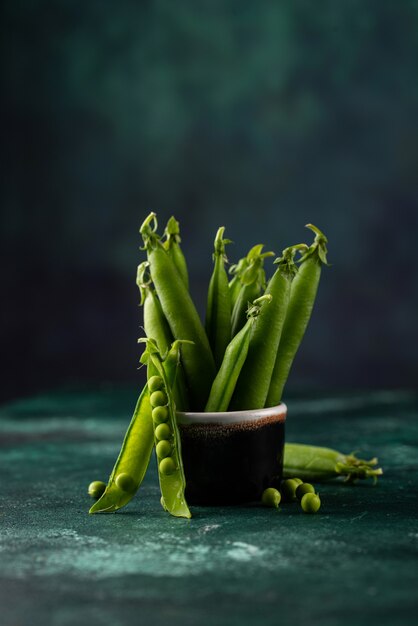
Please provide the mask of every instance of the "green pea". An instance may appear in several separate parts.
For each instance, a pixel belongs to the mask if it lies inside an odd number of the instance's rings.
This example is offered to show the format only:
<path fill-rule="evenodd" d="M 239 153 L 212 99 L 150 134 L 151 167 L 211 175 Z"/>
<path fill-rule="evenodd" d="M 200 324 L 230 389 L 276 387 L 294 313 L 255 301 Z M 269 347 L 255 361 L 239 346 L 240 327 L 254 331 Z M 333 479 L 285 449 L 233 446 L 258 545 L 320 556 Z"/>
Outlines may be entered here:
<path fill-rule="evenodd" d="M 263 505 L 265 506 L 277 508 L 281 500 L 281 494 L 277 489 L 273 488 L 268 488 L 263 492 L 261 500 Z"/>
<path fill-rule="evenodd" d="M 154 407 L 165 405 L 166 405 L 168 400 L 165 391 L 161 390 L 159 390 L 152 393 L 151 392 L 150 400 L 151 406 Z"/>
<path fill-rule="evenodd" d="M 296 490 L 296 496 L 300 501 L 304 495 L 310 493 L 315 493 L 315 490 L 312 484 L 308 483 L 303 483 L 299 484 Z"/>
<path fill-rule="evenodd" d="M 299 484 L 293 479 L 288 479 L 282 482 L 281 489 L 281 493 L 284 500 L 288 502 L 292 501 L 296 499 L 296 490 Z"/>
<path fill-rule="evenodd" d="M 302 498 L 301 503 L 301 507 L 305 513 L 316 513 L 319 509 L 321 505 L 320 499 L 318 495 L 313 493 L 306 493 Z"/>
<path fill-rule="evenodd" d="M 123 491 L 129 493 L 135 490 L 136 486 L 135 481 L 131 475 L 127 473 L 121 473 L 116 477 L 115 482 L 117 486 Z"/>
<path fill-rule="evenodd" d="M 162 440 L 157 443 L 156 450 L 157 456 L 161 459 L 165 458 L 170 456 L 172 449 L 172 447 L 169 441 L 165 440 Z"/>
<path fill-rule="evenodd" d="M 155 435 L 156 437 L 159 441 L 166 440 L 170 439 L 171 435 L 171 430 L 169 425 L 164 423 L 159 425 L 158 425 L 155 430 Z"/>
<path fill-rule="evenodd" d="M 157 391 L 162 389 L 164 385 L 163 380 L 160 376 L 157 375 L 153 375 L 148 381 L 148 386 L 150 393 Z"/>
<path fill-rule="evenodd" d="M 159 472 L 165 476 L 168 476 L 174 473 L 176 469 L 176 465 L 171 457 L 167 457 L 167 458 L 162 459 L 159 464 Z"/>
<path fill-rule="evenodd" d="M 303 483 L 302 479 L 301 479 L 297 477 L 293 477 L 292 480 L 294 480 L 299 485 Z"/>
<path fill-rule="evenodd" d="M 88 493 L 91 497 L 95 499 L 99 499 L 102 495 L 104 492 L 106 488 L 106 484 L 104 482 L 100 481 L 92 481 L 88 487 Z"/>
<path fill-rule="evenodd" d="M 167 406 L 157 406 L 152 409 L 152 418 L 155 424 L 160 424 L 168 421 L 169 414 Z"/>

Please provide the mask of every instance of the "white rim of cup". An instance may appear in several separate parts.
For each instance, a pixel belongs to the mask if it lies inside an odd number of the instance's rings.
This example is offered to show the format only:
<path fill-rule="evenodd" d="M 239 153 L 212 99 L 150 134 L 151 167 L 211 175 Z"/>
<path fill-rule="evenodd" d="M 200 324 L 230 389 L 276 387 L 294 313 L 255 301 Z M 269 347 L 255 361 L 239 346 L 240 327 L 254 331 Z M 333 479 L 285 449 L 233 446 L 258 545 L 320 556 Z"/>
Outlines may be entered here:
<path fill-rule="evenodd" d="M 276 416 L 280 422 L 284 422 L 287 414 L 287 407 L 285 403 L 281 403 L 274 407 L 259 409 L 240 411 L 218 412 L 176 412 L 177 422 L 182 425 L 205 424 L 236 424 L 244 422 L 258 421 L 272 416 Z"/>

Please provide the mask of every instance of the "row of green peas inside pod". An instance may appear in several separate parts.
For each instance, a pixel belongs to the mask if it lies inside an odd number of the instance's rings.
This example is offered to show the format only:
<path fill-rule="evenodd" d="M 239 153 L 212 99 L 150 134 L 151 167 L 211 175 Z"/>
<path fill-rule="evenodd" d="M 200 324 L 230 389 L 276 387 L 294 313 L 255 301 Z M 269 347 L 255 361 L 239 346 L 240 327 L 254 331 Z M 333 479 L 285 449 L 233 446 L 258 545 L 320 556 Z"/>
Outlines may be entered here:
<path fill-rule="evenodd" d="M 172 474 L 176 470 L 176 465 L 171 455 L 173 450 L 171 441 L 172 437 L 171 429 L 168 422 L 169 418 L 168 400 L 163 381 L 160 376 L 156 375 L 149 379 L 148 384 L 150 395 L 150 401 L 152 408 L 152 418 L 154 423 L 156 443 L 156 451 L 158 462 L 159 470 L 162 474 L 167 476 Z"/>

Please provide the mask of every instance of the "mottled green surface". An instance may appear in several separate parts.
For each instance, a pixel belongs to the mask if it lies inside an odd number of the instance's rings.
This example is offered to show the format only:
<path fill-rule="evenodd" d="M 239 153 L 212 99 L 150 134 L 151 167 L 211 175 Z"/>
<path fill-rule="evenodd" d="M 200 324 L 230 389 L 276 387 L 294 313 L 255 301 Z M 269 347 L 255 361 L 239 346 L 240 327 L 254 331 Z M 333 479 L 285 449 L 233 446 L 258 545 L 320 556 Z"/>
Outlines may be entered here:
<path fill-rule="evenodd" d="M 365 395 L 289 399 L 288 439 L 338 447 L 347 452 L 357 448 L 364 456 L 377 454 L 386 473 L 377 486 L 331 484 L 321 487 L 322 510 L 315 517 L 302 514 L 297 505 L 282 505 L 279 511 L 251 506 L 232 508 L 193 508 L 193 520 L 173 519 L 161 510 L 154 465 L 137 497 L 121 512 L 106 516 L 87 516 L 90 501 L 85 490 L 92 479 L 107 479 L 136 398 L 131 391 L 107 391 L 100 393 L 65 393 L 28 400 L 2 408 L 0 426 L 1 501 L 0 506 L 0 600 L 2 625 L 108 625 L 227 625 L 320 624 L 326 626 L 345 624 L 390 626 L 416 623 L 416 581 L 418 542 L 417 468 L 418 422 L 417 397 L 408 392 L 382 392 Z"/>

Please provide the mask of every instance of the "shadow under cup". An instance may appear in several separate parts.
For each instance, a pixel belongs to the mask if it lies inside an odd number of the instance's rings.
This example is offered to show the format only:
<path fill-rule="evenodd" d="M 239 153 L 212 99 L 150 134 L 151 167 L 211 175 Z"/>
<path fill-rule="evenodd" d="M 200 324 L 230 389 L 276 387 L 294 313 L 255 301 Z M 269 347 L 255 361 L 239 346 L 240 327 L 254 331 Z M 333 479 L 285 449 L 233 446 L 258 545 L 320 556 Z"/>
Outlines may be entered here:
<path fill-rule="evenodd" d="M 186 498 L 190 504 L 214 505 L 223 504 L 235 504 L 260 500 L 263 491 L 268 487 L 279 487 L 282 475 L 285 426 L 287 407 L 282 403 L 275 407 L 256 410 L 215 413 L 177 413 L 177 420 L 181 437 L 182 455 L 186 480 Z"/>

